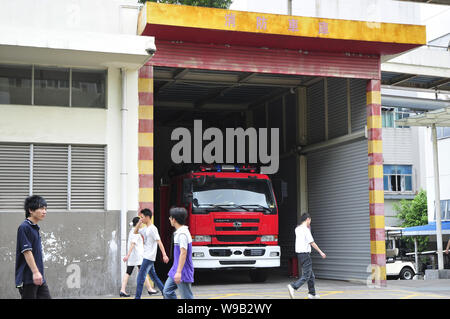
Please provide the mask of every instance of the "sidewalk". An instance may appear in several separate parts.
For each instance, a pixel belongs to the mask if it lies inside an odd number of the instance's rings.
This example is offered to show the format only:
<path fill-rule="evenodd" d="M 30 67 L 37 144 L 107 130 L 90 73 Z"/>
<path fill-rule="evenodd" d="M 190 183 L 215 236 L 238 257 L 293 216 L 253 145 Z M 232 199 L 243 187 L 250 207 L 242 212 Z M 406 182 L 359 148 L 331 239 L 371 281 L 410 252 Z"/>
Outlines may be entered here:
<path fill-rule="evenodd" d="M 352 282 L 332 280 L 326 280 L 316 279 L 316 290 L 322 299 L 450 299 L 450 280 L 388 280 L 387 287 L 381 288 L 372 288 L 361 282 Z M 233 274 L 222 274 L 219 277 L 217 273 L 212 272 L 211 274 L 204 274 L 192 288 L 196 300 L 197 299 L 290 299 L 286 285 L 294 280 L 285 276 L 275 275 L 271 277 L 264 283 L 250 283 L 246 277 L 233 276 Z M 307 297 L 307 288 L 305 284 L 295 294 L 295 299 L 302 299 Z M 88 296 L 87 299 L 127 299 L 114 295 L 108 295 L 106 296 Z M 150 296 L 143 293 L 144 299 L 162 299 L 162 295 Z M 129 291 L 132 295 L 129 299 L 134 298 L 134 292 L 131 286 Z"/>

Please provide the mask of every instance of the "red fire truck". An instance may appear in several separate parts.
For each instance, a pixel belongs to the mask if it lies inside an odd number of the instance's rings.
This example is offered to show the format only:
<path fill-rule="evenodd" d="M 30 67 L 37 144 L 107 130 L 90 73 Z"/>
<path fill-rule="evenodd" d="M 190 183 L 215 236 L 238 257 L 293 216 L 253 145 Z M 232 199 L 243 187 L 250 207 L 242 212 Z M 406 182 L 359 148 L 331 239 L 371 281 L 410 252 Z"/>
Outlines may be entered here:
<path fill-rule="evenodd" d="M 268 176 L 260 173 L 259 168 L 246 165 L 201 165 L 193 169 L 173 174 L 168 185 L 162 185 L 160 189 L 161 199 L 161 221 L 160 229 L 161 237 L 165 247 L 170 247 L 172 231 L 167 223 L 169 208 L 175 206 L 184 206 L 188 212 L 188 224 L 193 240 L 193 262 L 196 270 L 205 269 L 227 269 L 246 268 L 250 270 L 250 277 L 253 282 L 261 282 L 267 279 L 267 268 L 280 267 L 280 248 L 278 244 L 278 211 L 272 184 Z"/>

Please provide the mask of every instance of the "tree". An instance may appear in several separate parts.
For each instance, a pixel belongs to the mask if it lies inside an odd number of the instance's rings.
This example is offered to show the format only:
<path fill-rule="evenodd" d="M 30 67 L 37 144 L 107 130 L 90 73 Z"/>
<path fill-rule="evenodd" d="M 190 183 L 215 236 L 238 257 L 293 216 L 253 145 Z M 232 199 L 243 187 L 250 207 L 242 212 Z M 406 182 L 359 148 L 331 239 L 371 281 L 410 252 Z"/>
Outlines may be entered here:
<path fill-rule="evenodd" d="M 231 6 L 232 0 L 149 0 L 149 2 L 165 3 L 170 4 L 178 4 L 203 7 L 218 8 L 227 9 Z M 140 3 L 144 3 L 147 1 L 145 0 L 139 0 Z"/>
<path fill-rule="evenodd" d="M 415 196 L 414 200 L 401 200 L 400 203 L 396 203 L 392 206 L 397 213 L 396 217 L 403 221 L 400 227 L 408 227 L 419 226 L 424 225 L 428 223 L 427 202 L 427 198 L 426 191 L 422 190 Z M 418 251 L 421 251 L 425 250 L 428 244 L 428 237 L 424 236 L 417 237 L 418 243 Z M 408 238 L 404 241 L 406 241 L 407 245 L 410 250 L 414 250 L 414 241 L 412 238 Z"/>

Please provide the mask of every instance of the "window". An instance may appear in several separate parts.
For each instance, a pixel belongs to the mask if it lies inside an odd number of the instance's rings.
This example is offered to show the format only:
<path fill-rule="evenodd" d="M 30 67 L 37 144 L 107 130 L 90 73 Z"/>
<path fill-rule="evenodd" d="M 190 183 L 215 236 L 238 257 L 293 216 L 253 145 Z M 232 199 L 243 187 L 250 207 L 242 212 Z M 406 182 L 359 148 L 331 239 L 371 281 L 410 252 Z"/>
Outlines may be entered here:
<path fill-rule="evenodd" d="M 416 115 L 420 113 L 418 113 L 406 108 L 394 108 L 382 107 L 382 127 L 385 128 L 409 128 L 406 126 L 397 126 L 395 122 L 397 120 L 409 117 L 413 115 Z"/>
<path fill-rule="evenodd" d="M 102 70 L 98 71 L 85 70 L 77 69 L 72 69 L 72 106 L 77 107 L 105 107 L 105 101 L 106 91 L 105 84 L 106 72 Z"/>
<path fill-rule="evenodd" d="M 383 165 L 384 181 L 384 190 L 391 192 L 412 192 L 412 165 Z"/>
<path fill-rule="evenodd" d="M 31 91 L 32 87 L 31 83 L 32 75 L 32 70 L 31 66 L 20 66 L 0 65 L 0 104 L 31 104 Z"/>
<path fill-rule="evenodd" d="M 26 66 L 4 65 L 0 65 L 0 104 L 12 104 L 35 105 L 77 107 L 106 108 L 106 70 L 75 69 L 67 68 L 32 66 Z"/>
<path fill-rule="evenodd" d="M 215 178 L 209 179 L 207 178 L 204 184 L 193 183 L 193 198 L 194 208 L 203 209 L 215 206 L 219 208 L 228 210 L 243 209 L 240 205 L 244 205 L 247 209 L 256 208 L 267 208 L 266 210 L 270 212 L 274 207 L 275 203 L 273 198 L 271 186 L 267 180 L 256 179 L 232 178 Z"/>
<path fill-rule="evenodd" d="M 441 219 L 442 221 L 447 220 L 445 221 L 450 221 L 450 200 L 442 200 L 440 201 L 441 209 Z M 435 208 L 434 216 L 434 220 L 436 220 L 436 210 Z"/>
<path fill-rule="evenodd" d="M 437 138 L 445 138 L 450 137 L 450 127 L 436 127 L 437 133 Z"/>
<path fill-rule="evenodd" d="M 36 66 L 34 69 L 34 104 L 37 105 L 60 106 L 69 106 L 70 94 L 69 89 L 70 73 L 69 69 L 57 68 L 45 68 Z"/>
<path fill-rule="evenodd" d="M 105 146 L 52 145 L 0 144 L 0 210 L 14 210 L 23 209 L 23 202 L 26 197 L 33 194 L 42 195 L 47 201 L 50 209 L 72 210 L 79 209 L 105 209 L 105 159 Z"/>

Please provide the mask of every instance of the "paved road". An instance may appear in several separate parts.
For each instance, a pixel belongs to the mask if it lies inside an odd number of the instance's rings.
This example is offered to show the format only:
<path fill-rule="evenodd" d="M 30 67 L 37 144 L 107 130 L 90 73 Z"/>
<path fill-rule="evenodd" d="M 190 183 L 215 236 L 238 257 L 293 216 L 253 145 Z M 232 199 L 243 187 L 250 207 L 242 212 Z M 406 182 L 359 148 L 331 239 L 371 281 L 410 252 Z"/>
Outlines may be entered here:
<path fill-rule="evenodd" d="M 388 280 L 387 287 L 381 288 L 374 288 L 368 287 L 365 283 L 328 280 L 324 280 L 316 279 L 316 292 L 320 294 L 322 299 L 450 299 L 450 280 L 412 280 L 408 281 L 400 280 Z M 226 271 L 218 272 L 212 271 L 198 274 L 193 290 L 194 294 L 197 299 L 287 299 L 289 296 L 286 286 L 293 280 L 285 276 L 274 274 L 264 283 L 251 283 L 248 278 L 245 272 Z M 306 298 L 307 294 L 306 284 L 296 292 L 295 299 L 301 299 Z M 147 299 L 161 299 L 162 295 L 143 297 Z M 117 298 L 117 296 L 103 296 L 100 298 Z"/>

